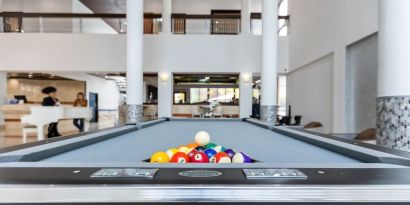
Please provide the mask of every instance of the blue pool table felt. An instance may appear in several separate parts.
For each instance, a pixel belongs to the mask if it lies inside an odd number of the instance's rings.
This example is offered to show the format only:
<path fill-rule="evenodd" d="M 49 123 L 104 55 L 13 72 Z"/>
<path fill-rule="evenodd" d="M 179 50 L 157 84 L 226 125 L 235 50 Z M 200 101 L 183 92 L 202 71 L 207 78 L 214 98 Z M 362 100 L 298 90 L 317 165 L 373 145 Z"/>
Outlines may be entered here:
<path fill-rule="evenodd" d="M 267 129 L 262 128 L 246 122 L 238 121 L 226 121 L 222 122 L 214 121 L 167 121 L 156 125 L 122 135 L 117 137 L 80 148 L 48 158 L 41 160 L 44 162 L 113 162 L 139 162 L 150 157 L 154 152 L 161 151 L 165 151 L 170 148 L 176 147 L 194 142 L 194 136 L 199 131 L 205 131 L 209 133 L 211 137 L 211 142 L 241 151 L 246 153 L 256 160 L 267 163 L 318 163 L 322 164 L 353 163 L 362 163 L 362 162 L 328 150 L 294 139 Z"/>

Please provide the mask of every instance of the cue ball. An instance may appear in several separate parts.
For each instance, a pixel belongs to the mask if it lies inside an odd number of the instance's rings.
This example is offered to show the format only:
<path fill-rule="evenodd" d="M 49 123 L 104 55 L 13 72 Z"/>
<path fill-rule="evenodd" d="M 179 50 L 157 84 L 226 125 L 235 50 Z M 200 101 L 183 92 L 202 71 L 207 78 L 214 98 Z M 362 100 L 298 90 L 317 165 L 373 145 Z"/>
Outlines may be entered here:
<path fill-rule="evenodd" d="M 209 163 L 209 159 L 207 157 L 205 153 L 200 152 L 194 155 L 194 156 L 190 158 L 190 162 L 193 163 Z"/>
<path fill-rule="evenodd" d="M 249 156 L 242 152 L 238 153 L 237 153 L 233 156 L 232 161 L 234 163 L 251 163 L 251 158 Z"/>
<path fill-rule="evenodd" d="M 210 141 L 210 136 L 207 132 L 203 131 L 199 131 L 201 132 L 196 133 L 195 137 L 195 141 L 199 146 L 203 146 L 207 145 Z"/>

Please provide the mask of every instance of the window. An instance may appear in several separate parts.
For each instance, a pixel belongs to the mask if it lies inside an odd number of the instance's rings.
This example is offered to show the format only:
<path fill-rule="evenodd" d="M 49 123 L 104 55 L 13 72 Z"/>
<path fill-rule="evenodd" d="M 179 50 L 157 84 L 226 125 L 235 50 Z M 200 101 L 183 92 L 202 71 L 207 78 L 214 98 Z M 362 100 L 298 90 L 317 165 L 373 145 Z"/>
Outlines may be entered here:
<path fill-rule="evenodd" d="M 185 102 L 186 97 L 186 93 L 182 92 L 178 92 L 180 93 L 174 93 L 174 104 L 184 104 Z"/>
<path fill-rule="evenodd" d="M 190 103 L 199 103 L 208 102 L 216 100 L 219 102 L 224 103 L 238 103 L 239 101 L 239 88 L 191 88 L 190 91 Z"/>
<path fill-rule="evenodd" d="M 208 92 L 207 88 L 190 88 L 190 103 L 196 103 L 207 102 L 208 100 Z"/>

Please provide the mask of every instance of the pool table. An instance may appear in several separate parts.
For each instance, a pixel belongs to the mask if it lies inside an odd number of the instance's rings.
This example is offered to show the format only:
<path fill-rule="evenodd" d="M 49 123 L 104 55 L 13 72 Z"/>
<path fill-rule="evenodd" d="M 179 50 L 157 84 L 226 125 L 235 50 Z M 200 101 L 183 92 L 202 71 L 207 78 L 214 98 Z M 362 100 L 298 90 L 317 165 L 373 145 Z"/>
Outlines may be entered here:
<path fill-rule="evenodd" d="M 139 126 L 124 126 L 25 144 L 0 150 L 0 204 L 46 204 L 144 204 L 148 203 L 171 204 L 190 203 L 213 204 L 359 204 L 410 204 L 410 153 L 319 134 L 289 127 L 271 127 L 257 120 L 251 119 L 181 119 L 165 118 L 144 123 Z M 145 162 L 153 153 L 193 142 L 195 133 L 202 130 L 209 133 L 214 143 L 245 152 L 258 162 L 239 164 L 177 164 L 173 163 L 159 164 Z"/>

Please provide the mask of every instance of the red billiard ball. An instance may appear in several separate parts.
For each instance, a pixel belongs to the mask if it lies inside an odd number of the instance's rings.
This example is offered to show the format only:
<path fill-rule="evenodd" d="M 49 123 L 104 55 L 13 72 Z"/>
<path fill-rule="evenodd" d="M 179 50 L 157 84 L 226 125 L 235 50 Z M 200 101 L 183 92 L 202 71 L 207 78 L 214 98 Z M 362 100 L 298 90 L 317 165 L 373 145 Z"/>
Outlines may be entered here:
<path fill-rule="evenodd" d="M 193 163 L 209 163 L 209 160 L 206 154 L 202 152 L 199 152 L 195 154 L 190 158 L 190 162 Z"/>
<path fill-rule="evenodd" d="M 211 158 L 211 163 L 231 163 L 231 158 L 228 156 L 229 155 L 223 152 L 220 152 L 218 153 Z"/>
<path fill-rule="evenodd" d="M 199 152 L 195 149 L 192 149 L 188 154 L 189 159 L 190 158 L 194 156 L 194 155 L 198 153 Z"/>
<path fill-rule="evenodd" d="M 179 152 L 175 153 L 172 157 L 170 161 L 172 163 L 187 163 L 189 162 L 189 158 L 188 155 L 183 152 Z"/>

